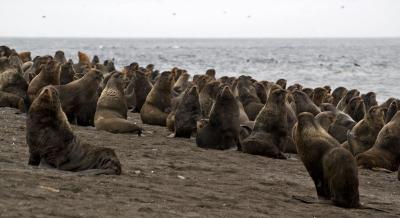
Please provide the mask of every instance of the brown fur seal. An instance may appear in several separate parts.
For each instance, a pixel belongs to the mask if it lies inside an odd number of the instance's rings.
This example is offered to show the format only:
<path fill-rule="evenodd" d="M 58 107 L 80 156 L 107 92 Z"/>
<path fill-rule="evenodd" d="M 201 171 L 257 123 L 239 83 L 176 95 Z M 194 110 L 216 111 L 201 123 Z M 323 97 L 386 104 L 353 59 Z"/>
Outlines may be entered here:
<path fill-rule="evenodd" d="M 56 51 L 54 56 L 54 60 L 62 64 L 67 62 L 67 58 L 66 60 L 65 55 L 63 51 L 59 50 L 57 51 Z"/>
<path fill-rule="evenodd" d="M 18 54 L 24 64 L 25 63 L 31 61 L 32 61 L 31 54 L 31 52 L 27 51 L 26 52 L 22 52 L 18 53 Z"/>
<path fill-rule="evenodd" d="M 400 163 L 400 112 L 397 112 L 390 122 L 385 125 L 381 130 L 378 135 L 375 143 L 372 148 L 356 156 L 357 162 L 359 166 L 369 169 L 376 168 L 382 168 L 394 171 L 398 170 Z"/>
<path fill-rule="evenodd" d="M 29 147 L 29 165 L 37 166 L 42 162 L 61 170 L 76 171 L 83 171 L 93 169 L 97 169 L 97 173 L 106 174 L 121 174 L 121 165 L 115 153 L 112 149 L 94 146 L 81 142 L 78 137 L 74 134 L 67 120 L 66 116 L 62 110 L 57 91 L 52 86 L 47 86 L 41 91 L 29 110 L 27 121 L 27 127 L 26 140 Z"/>
<path fill-rule="evenodd" d="M 66 62 L 61 65 L 60 74 L 60 85 L 64 85 L 69 83 L 73 81 L 74 79 L 75 74 L 75 70 L 74 70 L 72 61 L 67 61 L 69 62 Z"/>
<path fill-rule="evenodd" d="M 20 110 L 20 112 L 25 112 L 26 110 L 24 100 L 23 98 L 15 94 L 6 92 L 0 91 L 0 107 L 9 107 L 16 108 Z"/>
<path fill-rule="evenodd" d="M 173 80 L 173 76 L 170 71 L 166 71 L 161 74 L 156 83 L 150 92 L 147 96 L 146 100 L 141 109 L 140 114 L 143 123 L 153 125 L 166 126 L 166 119 L 168 115 L 171 110 L 171 96 L 172 98 L 171 92 Z"/>
<path fill-rule="evenodd" d="M 374 106 L 377 106 L 378 104 L 377 100 L 376 99 L 376 93 L 374 92 L 369 92 L 365 94 L 360 95 L 362 96 L 361 97 L 365 105 L 365 111 L 369 111 L 370 108 Z"/>
<path fill-rule="evenodd" d="M 316 120 L 324 130 L 328 132 L 330 127 L 334 122 L 336 118 L 336 114 L 334 112 L 330 111 L 324 111 L 322 112 L 321 112 L 317 115 L 315 117 Z"/>
<path fill-rule="evenodd" d="M 276 84 L 280 86 L 282 89 L 286 89 L 287 84 L 287 80 L 285 79 L 281 79 L 283 78 L 279 79 L 276 81 Z"/>
<path fill-rule="evenodd" d="M 308 96 L 308 95 L 301 91 L 295 90 L 292 94 L 293 97 L 295 102 L 296 113 L 299 114 L 303 112 L 309 112 L 313 114 L 314 114 L 314 116 L 321 112 L 320 110 Z"/>
<path fill-rule="evenodd" d="M 36 96 L 40 91 L 42 88 L 48 85 L 59 85 L 60 83 L 60 64 L 53 60 L 49 62 L 46 65 L 41 67 L 41 71 L 40 72 L 29 84 L 27 92 L 30 102 L 34 102 L 33 101 Z"/>
<path fill-rule="evenodd" d="M 337 106 L 340 100 L 347 94 L 348 90 L 344 87 L 337 87 L 337 88 L 333 90 L 332 94 L 333 100 L 332 104 L 335 106 Z"/>
<path fill-rule="evenodd" d="M 132 78 L 130 82 L 133 86 L 136 99 L 135 98 L 135 103 L 134 107 L 132 111 L 135 112 L 140 112 L 144 103 L 145 103 L 147 97 L 153 87 L 152 83 L 149 80 L 147 76 L 146 78 L 145 72 L 144 72 L 140 70 L 134 70 L 132 74 Z M 132 102 L 128 102 L 129 105 Z"/>
<path fill-rule="evenodd" d="M 333 138 L 320 126 L 311 113 L 306 112 L 300 114 L 298 118 L 298 124 L 296 132 L 296 142 L 297 148 L 300 158 L 314 182 L 318 196 L 326 199 L 330 199 L 337 206 L 348 208 L 356 208 L 360 207 L 358 185 L 358 172 L 355 159 L 350 152 L 340 147 L 338 142 Z"/>
<path fill-rule="evenodd" d="M 114 73 L 108 81 L 106 86 L 97 102 L 97 106 L 95 115 L 94 119 L 94 123 L 97 130 L 104 130 L 113 133 L 136 133 L 140 136 L 142 129 L 134 123 L 127 120 L 127 105 L 126 100 L 124 96 L 122 73 Z"/>
<path fill-rule="evenodd" d="M 346 106 L 344 110 L 344 112 L 351 116 L 353 119 L 354 120 L 357 122 L 363 119 L 365 114 L 365 106 L 363 101 L 361 97 L 357 96 L 353 98 L 352 98 Z"/>
<path fill-rule="evenodd" d="M 318 87 L 314 89 L 312 95 L 312 100 L 316 106 L 320 106 L 323 103 L 328 103 L 329 101 L 330 94 L 329 93 L 326 89 L 321 87 Z"/>
<path fill-rule="evenodd" d="M 209 122 L 202 128 L 197 130 L 196 142 L 197 146 L 204 148 L 220 149 L 221 150 L 228 149 L 235 146 L 239 149 L 241 148 L 240 139 L 239 109 L 234 96 L 229 87 L 225 86 L 220 92 L 217 97 L 214 105 L 212 110 L 211 110 Z"/>
<path fill-rule="evenodd" d="M 333 112 L 336 116 L 334 121 L 329 127 L 328 133 L 330 134 L 337 140 L 341 143 L 345 142 L 347 139 L 347 132 L 353 128 L 357 123 L 347 114 L 342 111 L 339 111 L 336 107 L 329 103 L 324 103 L 320 106 L 323 112 L 324 111 L 329 111 Z"/>
<path fill-rule="evenodd" d="M 383 109 L 378 106 L 373 106 L 365 115 L 363 119 L 354 126 L 347 136 L 347 140 L 350 152 L 355 156 L 360 153 L 364 152 L 373 146 L 376 140 L 378 134 L 384 125 L 385 125 L 384 120 L 384 113 Z"/>
<path fill-rule="evenodd" d="M 354 89 L 350 90 L 349 90 L 342 99 L 338 102 L 337 107 L 339 110 L 344 111 L 346 107 L 352 98 L 356 97 L 360 95 L 360 92 L 358 90 Z"/>
<path fill-rule="evenodd" d="M 201 117 L 201 109 L 199 99 L 199 97 L 196 86 L 194 86 L 189 89 L 189 88 L 185 91 L 184 95 L 175 112 L 174 126 L 175 132 L 175 137 L 179 137 L 190 138 L 193 133 L 196 133 L 196 128 L 197 122 Z"/>
<path fill-rule="evenodd" d="M 399 107 L 397 101 L 393 101 L 388 108 L 385 115 L 385 123 L 386 123 L 390 122 L 393 117 L 397 112 L 398 110 L 399 112 Z"/>
<path fill-rule="evenodd" d="M 211 109 L 215 101 L 217 95 L 220 88 L 221 83 L 218 81 L 213 81 L 211 82 L 206 84 L 199 94 L 199 99 L 201 107 L 202 116 L 205 118 L 208 118 L 210 114 Z"/>
<path fill-rule="evenodd" d="M 246 153 L 266 156 L 274 158 L 286 159 L 285 155 L 282 153 L 284 150 L 284 143 L 286 138 L 290 136 L 288 131 L 287 122 L 287 112 L 285 109 L 285 104 L 287 92 L 282 89 L 277 89 L 272 92 L 269 96 L 266 104 L 260 112 L 255 121 L 254 128 L 250 136 L 245 139 L 242 143 L 242 151 Z"/>
<path fill-rule="evenodd" d="M 173 91 L 179 95 L 179 94 L 183 92 L 190 86 L 189 79 L 190 75 L 187 73 L 185 72 L 181 74 L 179 78 L 175 83 L 173 87 Z"/>
<path fill-rule="evenodd" d="M 103 76 L 101 72 L 93 69 L 79 79 L 64 85 L 55 86 L 59 93 L 59 97 L 61 102 L 63 111 L 67 114 L 70 121 L 82 126 L 94 126 L 94 117 L 96 109 L 98 94 L 99 85 L 102 80 Z"/>

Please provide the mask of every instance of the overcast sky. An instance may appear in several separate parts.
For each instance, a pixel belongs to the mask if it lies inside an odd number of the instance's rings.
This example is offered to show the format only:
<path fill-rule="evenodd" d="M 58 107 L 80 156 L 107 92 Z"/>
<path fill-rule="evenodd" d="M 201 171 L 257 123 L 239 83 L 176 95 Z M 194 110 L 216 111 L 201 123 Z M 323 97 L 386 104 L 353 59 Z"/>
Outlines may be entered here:
<path fill-rule="evenodd" d="M 0 0 L 1 11 L 0 16 L 1 23 L 0 30 L 0 36 L 93 37 L 383 37 L 400 37 L 400 0 L 195 0 L 71 0 Z"/>

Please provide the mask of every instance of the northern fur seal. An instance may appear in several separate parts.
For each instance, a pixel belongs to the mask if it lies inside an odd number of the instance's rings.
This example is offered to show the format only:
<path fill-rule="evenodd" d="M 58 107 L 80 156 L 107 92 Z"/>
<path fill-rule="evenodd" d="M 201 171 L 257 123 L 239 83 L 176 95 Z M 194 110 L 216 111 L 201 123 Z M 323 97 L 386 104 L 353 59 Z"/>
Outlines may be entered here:
<path fill-rule="evenodd" d="M 67 61 L 69 62 L 66 62 L 61 65 L 60 74 L 60 85 L 64 85 L 69 83 L 73 81 L 74 79 L 75 74 L 75 70 L 74 70 L 72 61 Z"/>
<path fill-rule="evenodd" d="M 358 185 L 358 171 L 355 159 L 350 152 L 340 147 L 338 142 L 331 136 L 320 126 L 311 113 L 306 112 L 300 114 L 298 118 L 298 124 L 296 132 L 296 144 L 299 155 L 309 174 L 313 180 L 319 197 L 332 200 L 335 205 L 348 208 L 356 208 L 360 207 Z"/>
<path fill-rule="evenodd" d="M 142 108 L 142 107 L 145 102 L 147 97 L 151 90 L 152 90 L 153 86 L 149 79 L 145 74 L 146 73 L 142 71 L 138 69 L 139 70 L 133 70 L 135 66 L 131 66 L 132 64 L 130 66 L 130 70 L 127 72 L 132 72 L 132 78 L 129 83 L 133 86 L 134 91 L 136 99 L 135 100 L 135 104 L 133 110 L 133 112 L 138 112 L 139 114 Z M 129 105 L 132 102 L 128 102 Z"/>
<path fill-rule="evenodd" d="M 98 93 L 99 85 L 103 79 L 103 75 L 100 71 L 92 69 L 81 78 L 64 85 L 55 86 L 59 93 L 59 97 L 61 102 L 63 111 L 66 113 L 70 122 L 76 122 L 76 124 L 83 126 L 94 126 L 94 117 L 96 109 L 97 102 L 99 94 Z"/>
<path fill-rule="evenodd" d="M 316 121 L 320 124 L 323 129 L 328 132 L 330 127 L 334 122 L 336 118 L 336 114 L 334 112 L 330 111 L 324 111 L 315 116 Z"/>
<path fill-rule="evenodd" d="M 23 98 L 15 94 L 6 92 L 0 91 L 0 107 L 9 107 L 16 108 L 20 110 L 20 112 L 26 112 L 26 110 L 24 100 Z"/>
<path fill-rule="evenodd" d="M 124 97 L 122 73 L 114 73 L 108 81 L 106 86 L 97 102 L 97 106 L 95 115 L 94 119 L 94 123 L 97 130 L 103 130 L 114 133 L 136 133 L 140 136 L 142 129 L 134 123 L 127 120 L 127 105 L 125 97 Z"/>
<path fill-rule="evenodd" d="M 378 134 L 382 128 L 385 124 L 384 119 L 384 112 L 382 108 L 378 106 L 372 106 L 369 111 L 365 114 L 364 119 L 357 123 L 347 135 L 347 140 L 350 152 L 355 156 L 360 153 L 364 152 L 373 146 L 376 140 Z"/>
<path fill-rule="evenodd" d="M 178 95 L 186 90 L 190 85 L 189 81 L 190 75 L 188 73 L 184 72 L 180 75 L 180 76 L 178 80 L 175 83 L 173 87 L 173 91 Z"/>
<path fill-rule="evenodd" d="M 393 117 L 397 112 L 398 110 L 399 112 L 399 107 L 397 101 L 393 101 L 388 108 L 386 113 L 385 116 L 385 123 L 386 123 L 390 122 Z"/>
<path fill-rule="evenodd" d="M 27 91 L 28 96 L 31 103 L 35 98 L 35 96 L 39 93 L 42 88 L 48 85 L 59 85 L 60 83 L 60 64 L 53 60 L 49 62 L 46 65 L 41 67 L 41 70 L 39 74 L 35 77 L 33 79 L 29 84 Z"/>
<path fill-rule="evenodd" d="M 171 111 L 171 96 L 172 98 L 171 92 L 173 80 L 173 76 L 170 71 L 164 71 L 160 76 L 152 89 L 148 95 L 147 94 L 146 100 L 142 107 L 140 111 L 140 115 L 143 123 L 153 125 L 166 126 L 166 119 L 168 115 Z"/>
<path fill-rule="evenodd" d="M 318 87 L 314 89 L 312 95 L 312 100 L 316 106 L 320 106 L 323 103 L 328 103 L 330 101 L 330 97 L 331 97 L 327 89 L 320 87 Z"/>
<path fill-rule="evenodd" d="M 236 100 L 233 94 L 228 86 L 226 86 L 220 92 L 217 96 L 216 101 L 210 113 L 210 118 L 208 123 L 202 128 L 197 130 L 196 142 L 197 146 L 204 148 L 208 148 L 224 150 L 236 146 L 239 150 L 241 149 L 240 138 L 239 108 L 237 104 Z"/>
<path fill-rule="evenodd" d="M 359 96 L 355 96 L 357 97 L 352 98 L 346 106 L 344 110 L 345 113 L 349 115 L 357 122 L 363 119 L 365 114 L 366 108 L 365 110 L 365 105 L 361 97 Z"/>
<path fill-rule="evenodd" d="M 27 51 L 26 52 L 22 52 L 18 53 L 18 55 L 24 64 L 25 63 L 31 61 L 32 61 L 31 54 L 31 52 Z"/>
<path fill-rule="evenodd" d="M 374 145 L 368 150 L 356 156 L 357 162 L 359 166 L 369 169 L 376 168 L 382 168 L 394 171 L 398 170 L 400 163 L 400 112 L 397 112 L 390 122 L 385 125 L 381 130 L 378 135 Z"/>
<path fill-rule="evenodd" d="M 67 62 L 67 58 L 66 60 L 65 55 L 63 51 L 59 50 L 57 51 L 56 51 L 54 56 L 54 60 L 60 63 L 61 64 L 65 63 Z"/>
<path fill-rule="evenodd" d="M 214 81 L 207 83 L 201 91 L 199 95 L 199 99 L 201 107 L 202 116 L 205 118 L 208 118 L 210 114 L 211 109 L 215 101 L 217 95 L 221 85 L 222 84 L 218 81 Z"/>
<path fill-rule="evenodd" d="M 337 88 L 333 90 L 332 94 L 333 100 L 332 104 L 335 106 L 337 106 L 340 100 L 345 96 L 348 91 L 345 87 L 337 87 Z"/>
<path fill-rule="evenodd" d="M 285 155 L 282 153 L 285 149 L 285 142 L 287 137 L 291 137 L 288 131 L 287 113 L 285 106 L 287 91 L 281 89 L 277 89 L 270 94 L 267 102 L 256 118 L 254 128 L 249 137 L 246 138 L 242 143 L 242 151 L 246 153 L 266 156 L 274 158 L 286 159 Z"/>
<path fill-rule="evenodd" d="M 197 122 L 201 117 L 201 110 L 197 88 L 198 87 L 194 86 L 189 89 L 189 88 L 185 91 L 184 95 L 175 112 L 175 117 L 174 121 L 175 121 L 174 127 L 175 131 L 175 137 L 181 137 L 190 138 L 193 133 L 196 133 L 196 128 Z"/>
<path fill-rule="evenodd" d="M 361 97 L 365 105 L 365 111 L 368 112 L 371 107 L 379 105 L 378 104 L 378 103 L 376 99 L 376 93 L 374 92 L 369 92 L 365 94 L 360 95 L 362 96 Z"/>
<path fill-rule="evenodd" d="M 308 95 L 301 91 L 295 90 L 292 94 L 295 104 L 295 110 L 297 114 L 299 114 L 303 112 L 309 112 L 313 114 L 314 116 L 321 112 L 320 110 L 309 97 Z"/>
<path fill-rule="evenodd" d="M 61 170 L 74 171 L 82 171 L 96 169 L 97 174 L 121 174 L 121 165 L 115 153 L 112 149 L 94 146 L 81 142 L 78 137 L 74 134 L 61 107 L 57 90 L 51 86 L 46 86 L 39 94 L 30 107 L 27 120 L 27 127 L 26 140 L 29 147 L 29 165 L 37 166 L 42 162 Z"/>
<path fill-rule="evenodd" d="M 360 95 L 360 93 L 357 89 L 353 89 L 346 92 L 346 93 L 342 99 L 338 102 L 337 107 L 339 110 L 344 111 L 344 110 L 352 98 L 353 98 Z"/>

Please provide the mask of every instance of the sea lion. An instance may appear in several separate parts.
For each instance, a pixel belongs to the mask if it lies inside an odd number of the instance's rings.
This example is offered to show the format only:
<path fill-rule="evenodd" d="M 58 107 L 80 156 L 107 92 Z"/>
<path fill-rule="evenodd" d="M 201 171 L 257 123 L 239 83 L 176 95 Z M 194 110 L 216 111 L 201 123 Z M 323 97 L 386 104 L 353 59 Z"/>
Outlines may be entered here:
<path fill-rule="evenodd" d="M 357 97 L 352 98 L 346 106 L 344 110 L 344 112 L 348 114 L 357 122 L 363 119 L 366 111 L 364 103 L 361 97 L 359 96 L 355 96 Z"/>
<path fill-rule="evenodd" d="M 24 64 L 25 63 L 31 61 L 32 61 L 31 54 L 31 52 L 27 51 L 26 52 L 22 52 L 18 53 L 18 55 Z"/>
<path fill-rule="evenodd" d="M 56 51 L 54 56 L 54 60 L 62 64 L 66 63 L 67 62 L 67 58 L 66 60 L 65 55 L 63 51 L 59 50 L 57 51 Z"/>
<path fill-rule="evenodd" d="M 303 112 L 309 112 L 313 114 L 314 114 L 314 116 L 321 112 L 318 106 L 315 105 L 313 101 L 309 98 L 307 94 L 301 91 L 297 90 L 292 93 L 292 94 L 295 104 L 295 110 L 297 114 L 299 114 Z"/>
<path fill-rule="evenodd" d="M 257 96 L 260 100 L 261 103 L 264 104 L 267 102 L 267 92 L 265 87 L 262 83 L 258 82 L 257 82 L 255 83 L 254 84 L 254 88 L 255 86 Z"/>
<path fill-rule="evenodd" d="M 181 74 L 179 78 L 175 83 L 173 87 L 173 91 L 179 95 L 181 93 L 187 89 L 190 85 L 189 80 L 190 76 L 189 74 L 184 72 L 184 73 Z"/>
<path fill-rule="evenodd" d="M 363 119 L 354 126 L 351 131 L 348 132 L 347 139 L 349 150 L 354 156 L 367 150 L 373 146 L 375 142 L 379 132 L 385 124 L 384 119 L 384 112 L 382 108 L 378 106 L 373 106 L 365 115 Z"/>
<path fill-rule="evenodd" d="M 75 70 L 74 70 L 72 61 L 67 61 L 69 62 L 66 62 L 61 65 L 60 74 L 60 85 L 64 85 L 69 83 L 73 81 L 74 79 L 75 74 Z"/>
<path fill-rule="evenodd" d="M 216 78 L 216 73 L 215 69 L 208 69 L 205 74 L 205 75 L 210 76 L 214 81 Z"/>
<path fill-rule="evenodd" d="M 130 82 L 129 83 L 133 86 L 136 99 L 135 100 L 135 104 L 132 110 L 134 112 L 140 112 L 144 103 L 145 103 L 147 97 L 153 87 L 152 83 L 149 80 L 147 76 L 146 78 L 145 72 L 142 71 L 138 69 L 139 70 L 134 70 L 132 74 L 132 78 Z M 134 69 L 134 66 L 130 66 L 130 71 Z M 132 102 L 128 102 L 128 104 L 133 104 Z"/>
<path fill-rule="evenodd" d="M 316 120 L 324 130 L 328 132 L 330 127 L 334 122 L 336 118 L 336 114 L 334 112 L 330 111 L 324 111 L 322 112 L 321 112 L 317 115 L 315 117 Z"/>
<path fill-rule="evenodd" d="M 219 93 L 216 98 L 216 101 L 210 113 L 210 118 L 208 123 L 202 128 L 197 130 L 196 143 L 198 147 L 205 148 L 217 149 L 222 150 L 228 149 L 235 146 L 240 150 L 241 149 L 240 136 L 239 112 L 239 108 L 236 102 L 236 100 L 233 94 L 228 86 L 225 86 Z"/>
<path fill-rule="evenodd" d="M 344 87 L 337 87 L 337 88 L 333 90 L 332 94 L 333 100 L 332 104 L 335 106 L 337 106 L 337 105 L 342 98 L 347 94 L 348 90 Z"/>
<path fill-rule="evenodd" d="M 320 126 L 311 113 L 306 112 L 299 114 L 296 132 L 296 142 L 297 148 L 300 158 L 314 182 L 318 196 L 322 198 L 329 199 L 337 206 L 348 208 L 356 208 L 360 207 L 358 186 L 358 172 L 356 162 L 354 158 L 350 152 L 340 147 L 338 142 L 331 136 Z"/>
<path fill-rule="evenodd" d="M 287 80 L 282 78 L 280 80 L 279 78 L 276 82 L 276 84 L 280 86 L 282 89 L 286 89 L 287 84 Z"/>
<path fill-rule="evenodd" d="M 338 110 L 336 107 L 329 103 L 322 103 L 320 107 L 322 111 L 329 111 L 333 112 L 336 116 L 334 121 L 329 127 L 328 133 L 332 135 L 339 143 L 344 143 L 347 139 L 347 132 L 353 128 L 357 123 L 347 114 L 342 111 Z"/>
<path fill-rule="evenodd" d="M 147 96 L 145 102 L 142 107 L 140 111 L 140 116 L 144 124 L 157 125 L 162 126 L 166 126 L 166 119 L 168 115 L 171 110 L 171 98 L 172 96 L 171 92 L 173 80 L 173 74 L 169 71 L 164 71 L 160 76 L 156 83 Z"/>
<path fill-rule="evenodd" d="M 312 98 L 311 98 L 315 105 L 319 107 L 322 103 L 327 103 L 329 101 L 329 97 L 330 95 L 328 91 L 324 88 L 320 87 L 318 87 L 314 89 L 312 94 Z"/>
<path fill-rule="evenodd" d="M 96 147 L 80 141 L 78 137 L 74 134 L 61 107 L 61 104 L 59 100 L 57 90 L 51 86 L 46 86 L 39 94 L 30 107 L 26 124 L 26 140 L 29 147 L 29 165 L 37 166 L 42 162 L 61 170 L 74 171 L 83 171 L 93 169 L 99 174 L 113 174 L 117 175 L 121 174 L 121 165 L 115 153 L 112 149 L 100 147 Z"/>
<path fill-rule="evenodd" d="M 97 102 L 97 106 L 94 119 L 94 124 L 97 130 L 104 130 L 113 133 L 136 133 L 140 136 L 142 129 L 134 123 L 127 120 L 127 105 L 126 100 L 124 96 L 123 83 L 122 73 L 117 72 L 112 74 L 111 78 L 108 81 L 106 86 L 102 92 L 100 97 Z"/>
<path fill-rule="evenodd" d="M 202 117 L 207 118 L 209 117 L 211 109 L 215 101 L 217 95 L 220 88 L 221 83 L 218 81 L 213 81 L 211 82 L 206 84 L 202 90 L 200 91 L 199 98 L 200 103 L 201 107 Z"/>
<path fill-rule="evenodd" d="M 26 110 L 25 106 L 24 99 L 19 96 L 15 94 L 2 91 L 0 91 L 0 107 L 9 107 L 16 108 L 20 110 L 20 112 L 25 112 Z"/>
<path fill-rule="evenodd" d="M 61 102 L 63 111 L 67 114 L 69 121 L 77 124 L 83 126 L 94 126 L 94 115 L 95 115 L 98 96 L 99 85 L 102 81 L 103 77 L 102 73 L 98 70 L 92 69 L 81 78 L 64 85 L 55 86 L 55 87 L 59 93 L 59 97 Z"/>
<path fill-rule="evenodd" d="M 344 111 L 344 110 L 352 98 L 357 97 L 355 96 L 359 96 L 360 92 L 356 89 L 351 89 L 353 90 L 349 90 L 342 99 L 338 102 L 337 107 L 339 110 Z"/>
<path fill-rule="evenodd" d="M 174 127 L 175 132 L 174 136 L 179 137 L 190 138 L 193 133 L 196 133 L 196 128 L 197 122 L 201 117 L 201 109 L 199 99 L 199 97 L 196 86 L 192 86 L 191 88 L 186 90 L 184 95 L 182 99 L 175 112 Z"/>
<path fill-rule="evenodd" d="M 390 122 L 393 117 L 397 112 L 398 110 L 399 112 L 399 109 L 397 101 L 392 101 L 392 102 L 387 110 L 386 114 L 385 115 L 385 123 L 386 123 Z"/>
<path fill-rule="evenodd" d="M 44 65 L 41 69 L 40 73 L 35 77 L 33 79 L 29 84 L 27 91 L 27 94 L 31 103 L 34 99 L 36 97 L 37 93 L 39 93 L 42 88 L 48 85 L 59 85 L 60 83 L 60 64 L 53 60 Z"/>
<path fill-rule="evenodd" d="M 378 134 L 377 138 L 373 146 L 368 150 L 364 152 L 357 155 L 356 157 L 358 165 L 364 168 L 370 169 L 375 168 L 383 168 L 392 171 L 398 170 L 400 163 L 400 112 L 397 112 L 390 122 L 385 125 Z"/>
<path fill-rule="evenodd" d="M 369 109 L 373 106 L 377 106 L 378 104 L 377 100 L 376 99 L 376 93 L 374 92 L 369 92 L 365 94 L 360 95 L 362 96 L 361 97 L 365 105 L 365 111 L 369 111 Z"/>
<path fill-rule="evenodd" d="M 285 149 L 285 142 L 287 137 L 290 137 L 287 125 L 287 112 L 285 109 L 285 105 L 287 93 L 284 89 L 277 89 L 270 94 L 267 102 L 260 112 L 255 121 L 254 128 L 250 136 L 245 139 L 242 143 L 242 151 L 246 153 L 282 159 L 286 159 L 285 155 L 282 153 Z"/>

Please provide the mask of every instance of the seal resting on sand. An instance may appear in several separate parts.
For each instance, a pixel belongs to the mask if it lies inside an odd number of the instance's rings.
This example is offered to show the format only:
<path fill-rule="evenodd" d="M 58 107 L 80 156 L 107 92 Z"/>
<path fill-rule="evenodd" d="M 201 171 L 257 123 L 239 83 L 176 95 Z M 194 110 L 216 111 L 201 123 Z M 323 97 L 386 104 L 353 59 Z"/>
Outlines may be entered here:
<path fill-rule="evenodd" d="M 347 208 L 360 208 L 358 185 L 359 187 L 358 174 L 358 170 L 355 159 L 350 152 L 345 149 L 340 147 L 338 142 L 331 136 L 320 126 L 311 113 L 306 112 L 299 114 L 297 128 L 295 134 L 297 149 L 300 157 L 309 174 L 313 180 L 319 197 L 332 200 L 335 205 Z"/>
<path fill-rule="evenodd" d="M 166 71 L 161 74 L 156 83 L 148 95 L 147 94 L 146 100 L 141 109 L 140 114 L 143 123 L 153 125 L 166 126 L 166 120 L 168 115 L 171 110 L 171 96 L 172 98 L 171 92 L 173 80 L 173 76 L 170 71 Z"/>
<path fill-rule="evenodd" d="M 241 150 L 240 137 L 239 109 L 236 99 L 228 86 L 225 86 L 220 92 L 217 96 L 216 101 L 210 113 L 210 118 L 208 123 L 202 128 L 197 130 L 196 143 L 199 147 L 223 150 L 228 149 L 235 146 Z"/>
<path fill-rule="evenodd" d="M 51 86 L 47 86 L 39 94 L 30 107 L 27 120 L 26 136 L 26 140 L 29 147 L 29 165 L 38 166 L 41 162 L 61 170 L 74 171 L 82 171 L 95 169 L 96 174 L 113 174 L 117 175 L 121 174 L 121 165 L 115 153 L 112 149 L 94 146 L 81 142 L 78 137 L 74 134 L 61 107 L 57 90 Z"/>
<path fill-rule="evenodd" d="M 269 96 L 266 104 L 256 118 L 254 128 L 250 136 L 245 139 L 242 143 L 242 151 L 246 153 L 266 156 L 274 158 L 286 159 L 285 155 L 282 153 L 285 149 L 286 138 L 290 136 L 288 129 L 286 102 L 287 91 L 280 89 L 275 89 Z"/>
<path fill-rule="evenodd" d="M 113 133 L 136 133 L 140 136 L 142 129 L 134 123 L 127 120 L 127 104 L 124 95 L 122 73 L 114 73 L 108 81 L 106 86 L 97 102 L 97 106 L 95 115 L 94 119 L 94 123 L 97 130 L 104 130 Z"/>

